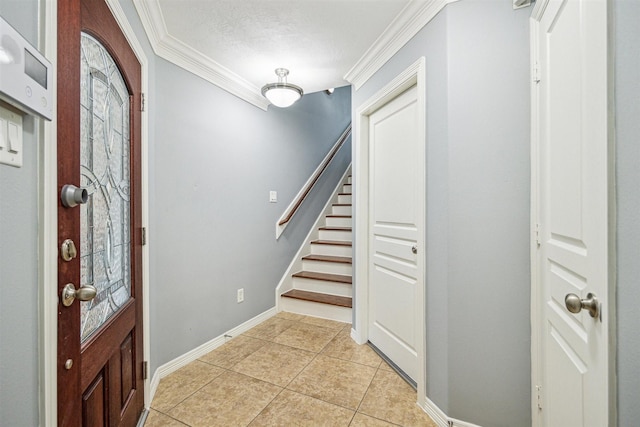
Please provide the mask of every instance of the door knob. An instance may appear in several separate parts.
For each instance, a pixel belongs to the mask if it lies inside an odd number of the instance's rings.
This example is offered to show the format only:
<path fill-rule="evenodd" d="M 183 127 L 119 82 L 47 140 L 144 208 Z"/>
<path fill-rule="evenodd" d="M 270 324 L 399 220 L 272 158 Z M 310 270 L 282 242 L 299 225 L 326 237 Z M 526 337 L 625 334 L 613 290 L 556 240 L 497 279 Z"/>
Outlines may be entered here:
<path fill-rule="evenodd" d="M 565 303 L 566 307 L 570 312 L 575 314 L 580 312 L 583 308 L 584 309 L 588 310 L 591 317 L 595 318 L 599 316 L 599 304 L 597 299 L 595 295 L 589 292 L 586 299 L 580 299 L 580 297 L 572 293 L 566 295 L 565 299 Z"/>
<path fill-rule="evenodd" d="M 75 286 L 71 283 L 69 283 L 62 289 L 62 302 L 64 306 L 69 306 L 73 303 L 75 299 L 82 301 L 89 301 L 93 299 L 97 295 L 97 290 L 94 286 L 88 285 L 83 286 L 76 290 Z"/>
<path fill-rule="evenodd" d="M 417 245 L 413 245 L 411 249 L 413 254 L 417 254 L 418 250 L 418 249 Z"/>

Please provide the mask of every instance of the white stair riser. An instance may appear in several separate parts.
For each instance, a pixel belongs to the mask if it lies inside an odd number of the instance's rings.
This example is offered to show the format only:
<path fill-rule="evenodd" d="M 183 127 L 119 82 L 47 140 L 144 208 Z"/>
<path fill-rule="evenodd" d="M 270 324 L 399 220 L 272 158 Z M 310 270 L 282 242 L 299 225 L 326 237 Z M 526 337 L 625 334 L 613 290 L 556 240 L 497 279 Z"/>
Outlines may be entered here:
<path fill-rule="evenodd" d="M 352 188 L 353 188 L 352 184 L 344 184 L 341 192 L 346 193 L 352 193 Z"/>
<path fill-rule="evenodd" d="M 303 260 L 303 271 L 319 272 L 333 274 L 352 275 L 352 264 L 331 262 L 317 261 L 307 260 Z"/>
<path fill-rule="evenodd" d="M 339 206 L 333 205 L 332 208 L 332 214 L 337 215 L 352 215 L 352 206 Z"/>
<path fill-rule="evenodd" d="M 351 308 L 337 306 L 312 302 L 285 297 L 281 297 L 281 310 L 288 312 L 318 317 L 348 323 L 352 323 L 352 312 Z"/>
<path fill-rule="evenodd" d="M 330 217 L 326 217 L 326 224 L 327 226 L 340 227 L 352 227 L 352 218 L 342 218 Z"/>
<path fill-rule="evenodd" d="M 338 203 L 343 204 L 351 204 L 352 202 L 352 194 L 346 195 L 343 194 L 338 196 Z"/>
<path fill-rule="evenodd" d="M 319 230 L 319 239 L 322 240 L 345 241 L 352 241 L 352 231 L 336 230 Z"/>
<path fill-rule="evenodd" d="M 352 297 L 352 285 L 341 283 L 322 280 L 318 280 L 295 277 L 293 279 L 293 285 L 294 289 L 307 291 L 325 294 Z"/>
<path fill-rule="evenodd" d="M 333 256 L 343 256 L 352 257 L 352 247 L 350 246 L 324 245 L 320 244 L 311 244 L 311 253 L 313 254 Z"/>
<path fill-rule="evenodd" d="M 347 182 L 348 184 L 352 184 L 352 177 L 347 177 Z"/>

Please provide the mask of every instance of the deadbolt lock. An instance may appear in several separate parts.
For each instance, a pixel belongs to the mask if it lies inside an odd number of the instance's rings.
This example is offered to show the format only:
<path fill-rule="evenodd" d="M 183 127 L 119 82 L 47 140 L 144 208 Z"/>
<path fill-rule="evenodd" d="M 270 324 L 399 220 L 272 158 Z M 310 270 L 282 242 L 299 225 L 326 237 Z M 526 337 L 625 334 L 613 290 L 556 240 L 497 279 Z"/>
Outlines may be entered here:
<path fill-rule="evenodd" d="M 77 250 L 73 240 L 69 239 L 65 239 L 61 245 L 61 256 L 63 260 L 68 262 L 77 257 Z"/>

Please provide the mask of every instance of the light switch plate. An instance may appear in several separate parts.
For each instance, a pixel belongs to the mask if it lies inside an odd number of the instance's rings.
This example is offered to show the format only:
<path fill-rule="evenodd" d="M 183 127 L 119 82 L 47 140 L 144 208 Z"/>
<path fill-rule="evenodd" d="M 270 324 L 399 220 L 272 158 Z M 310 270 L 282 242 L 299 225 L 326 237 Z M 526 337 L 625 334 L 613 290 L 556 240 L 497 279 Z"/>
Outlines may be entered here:
<path fill-rule="evenodd" d="M 272 203 L 276 203 L 277 201 L 277 191 L 270 191 L 269 196 L 269 202 Z"/>
<path fill-rule="evenodd" d="M 17 167 L 22 167 L 23 161 L 23 118 L 21 114 L 0 105 L 0 164 L 5 164 Z"/>

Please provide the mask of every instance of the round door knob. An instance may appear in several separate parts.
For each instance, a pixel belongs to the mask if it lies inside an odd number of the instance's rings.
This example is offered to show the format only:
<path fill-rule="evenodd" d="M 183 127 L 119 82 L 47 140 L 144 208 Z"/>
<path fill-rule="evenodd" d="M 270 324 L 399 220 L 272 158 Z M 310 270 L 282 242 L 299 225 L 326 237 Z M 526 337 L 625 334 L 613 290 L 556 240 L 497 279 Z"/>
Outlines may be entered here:
<path fill-rule="evenodd" d="M 65 285 L 62 291 L 62 302 L 64 306 L 70 306 L 76 298 L 81 301 L 89 301 L 96 297 L 97 289 L 93 286 L 89 285 L 83 286 L 76 290 L 74 285 L 71 282 Z"/>
<path fill-rule="evenodd" d="M 595 295 L 591 293 L 587 293 L 587 298 L 581 300 L 580 297 L 572 293 L 566 295 L 565 300 L 565 305 L 568 310 L 572 313 L 577 314 L 583 309 L 588 310 L 591 317 L 596 318 L 599 314 L 599 304 L 597 299 Z"/>
<path fill-rule="evenodd" d="M 418 249 L 417 245 L 413 245 L 411 249 L 413 254 L 417 254 L 418 250 Z"/>

